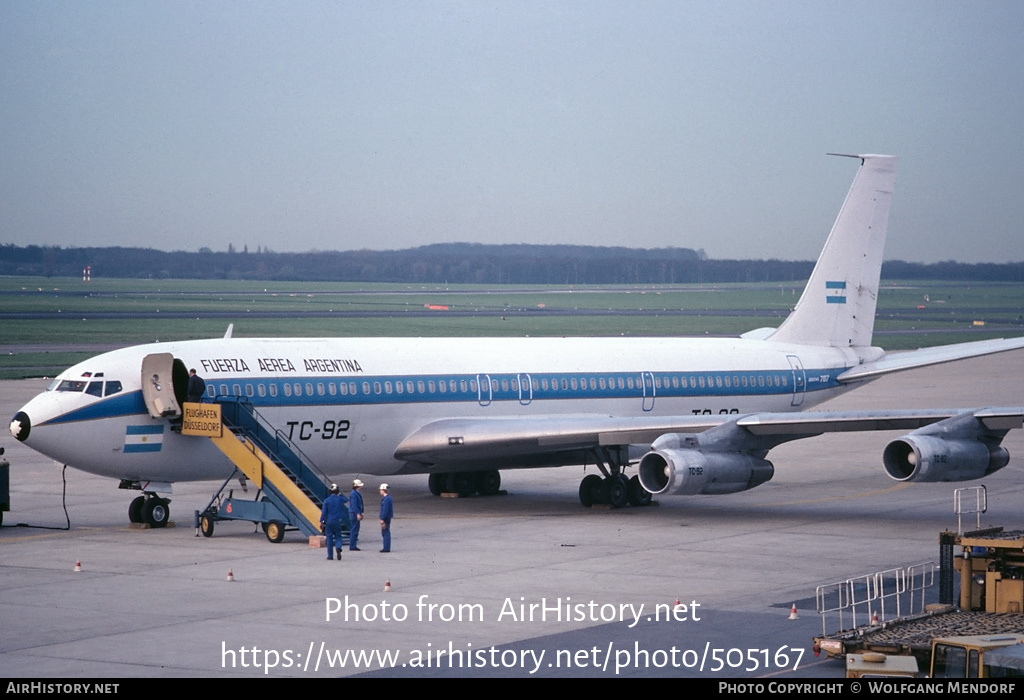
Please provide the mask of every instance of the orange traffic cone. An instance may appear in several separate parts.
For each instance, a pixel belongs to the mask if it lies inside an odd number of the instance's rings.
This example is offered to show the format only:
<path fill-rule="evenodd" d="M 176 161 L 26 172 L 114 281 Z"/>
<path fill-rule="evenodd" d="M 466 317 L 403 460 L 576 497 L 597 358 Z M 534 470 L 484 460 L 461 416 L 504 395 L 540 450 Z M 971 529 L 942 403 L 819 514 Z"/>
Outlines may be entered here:
<path fill-rule="evenodd" d="M 795 602 L 792 606 L 790 614 L 788 620 L 795 620 L 800 619 L 797 610 Z"/>
<path fill-rule="evenodd" d="M 387 578 L 383 589 L 384 592 L 389 592 L 391 591 L 391 587 L 390 578 Z"/>
<path fill-rule="evenodd" d="M 873 626 L 877 626 L 879 623 L 878 615 L 877 611 L 874 611 L 871 619 L 871 623 L 869 623 Z"/>
<path fill-rule="evenodd" d="M 82 566 L 80 560 L 76 560 L 76 563 L 73 570 L 75 572 L 81 572 L 82 570 Z"/>
<path fill-rule="evenodd" d="M 229 568 L 229 570 L 226 579 L 227 582 L 234 582 L 234 577 L 232 569 Z"/>

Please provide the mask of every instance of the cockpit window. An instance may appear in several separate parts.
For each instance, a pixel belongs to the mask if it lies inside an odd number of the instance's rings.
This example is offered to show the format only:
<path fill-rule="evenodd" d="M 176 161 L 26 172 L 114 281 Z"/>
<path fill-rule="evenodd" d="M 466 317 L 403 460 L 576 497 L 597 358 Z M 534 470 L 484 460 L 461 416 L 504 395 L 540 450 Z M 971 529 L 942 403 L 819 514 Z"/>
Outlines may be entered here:
<path fill-rule="evenodd" d="M 55 379 L 46 390 L 48 391 L 71 392 L 83 392 L 89 395 L 98 397 L 109 396 L 119 393 L 123 390 L 122 382 L 113 380 L 109 381 L 65 380 Z M 102 376 L 102 373 L 96 373 L 93 377 Z"/>

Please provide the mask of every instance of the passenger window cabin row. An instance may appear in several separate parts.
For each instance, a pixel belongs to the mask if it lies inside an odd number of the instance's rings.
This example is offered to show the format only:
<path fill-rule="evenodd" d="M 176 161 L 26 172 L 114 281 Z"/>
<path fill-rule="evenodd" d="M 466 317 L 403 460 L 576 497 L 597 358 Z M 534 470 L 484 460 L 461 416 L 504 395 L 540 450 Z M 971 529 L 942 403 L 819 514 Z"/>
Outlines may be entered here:
<path fill-rule="evenodd" d="M 543 399 L 543 392 L 603 392 L 612 399 L 624 391 L 633 397 L 639 391 L 661 390 L 669 395 L 675 393 L 686 394 L 698 389 L 787 389 L 790 383 L 784 372 L 733 374 L 714 373 L 691 375 L 660 374 L 631 375 L 576 375 L 561 377 L 532 378 L 527 375 L 493 378 L 470 378 L 356 381 L 284 381 L 207 384 L 207 394 L 211 399 L 218 395 L 255 397 L 352 396 L 410 395 L 417 396 L 461 395 L 475 398 L 481 390 L 487 392 L 489 379 L 491 398 L 517 398 L 524 391 Z"/>

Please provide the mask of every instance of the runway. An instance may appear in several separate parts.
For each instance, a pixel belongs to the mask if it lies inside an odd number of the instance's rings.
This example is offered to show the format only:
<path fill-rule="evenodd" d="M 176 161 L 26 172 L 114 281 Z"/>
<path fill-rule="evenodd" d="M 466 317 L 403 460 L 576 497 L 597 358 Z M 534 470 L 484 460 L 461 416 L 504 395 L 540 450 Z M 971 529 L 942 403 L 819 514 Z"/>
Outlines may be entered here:
<path fill-rule="evenodd" d="M 809 641 L 822 627 L 812 608 L 816 585 L 937 558 L 939 530 L 956 527 L 951 484 L 899 484 L 884 476 L 880 454 L 893 433 L 832 435 L 784 445 L 768 455 L 777 468 L 774 480 L 747 493 L 710 497 L 659 497 L 656 508 L 611 510 L 584 509 L 577 499 L 581 468 L 502 472 L 507 496 L 455 500 L 433 498 L 423 476 L 390 479 L 396 510 L 393 553 L 381 555 L 372 518 L 379 502 L 373 477 L 363 476 L 368 514 L 362 552 L 345 553 L 342 563 L 327 561 L 296 532 L 275 546 L 248 523 L 218 523 L 213 538 L 196 537 L 191 512 L 204 506 L 218 483 L 176 484 L 170 511 L 177 528 L 131 531 L 126 518 L 132 492 L 118 491 L 116 482 L 62 468 L 15 441 L 5 429 L 0 439 L 11 465 L 12 507 L 0 532 L 0 677 L 90 677 L 329 676 L 371 672 L 382 676 L 670 676 L 739 677 L 843 676 L 843 664 L 813 658 Z M 1015 352 L 886 377 L 823 407 L 838 409 L 1021 406 L 1024 352 Z M 1017 430 L 1003 441 L 1011 455 L 1010 465 L 986 480 L 989 508 L 981 524 L 1024 527 L 1024 431 Z M 0 381 L 0 413 L 9 417 L 47 382 Z M 685 619 L 657 620 L 678 598 L 686 607 Z M 793 602 L 798 602 L 800 620 L 787 619 Z"/>

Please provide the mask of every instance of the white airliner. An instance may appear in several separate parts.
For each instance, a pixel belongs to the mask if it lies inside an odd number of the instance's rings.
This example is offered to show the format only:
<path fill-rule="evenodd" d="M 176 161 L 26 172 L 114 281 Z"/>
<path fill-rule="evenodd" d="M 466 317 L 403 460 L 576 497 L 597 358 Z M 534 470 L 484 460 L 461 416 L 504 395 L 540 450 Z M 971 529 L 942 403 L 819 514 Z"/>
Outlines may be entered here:
<path fill-rule="evenodd" d="M 899 429 L 914 431 L 887 446 L 882 459 L 887 473 L 898 480 L 949 481 L 977 479 L 1006 465 L 1010 456 L 1000 444 L 1008 429 L 1021 427 L 1024 408 L 830 413 L 803 410 L 890 372 L 1024 347 L 1024 339 L 982 341 L 889 355 L 871 343 L 883 248 L 897 161 L 893 156 L 860 155 L 861 166 L 798 305 L 778 329 L 760 329 L 735 339 L 636 338 L 479 338 L 248 339 L 230 338 L 150 344 L 102 354 L 68 369 L 15 415 L 9 428 L 19 441 L 69 466 L 121 480 L 121 487 L 142 490 L 147 502 L 163 506 L 143 511 L 157 526 L 168 518 L 167 495 L 174 481 L 228 479 L 234 466 L 210 441 L 175 432 L 190 367 L 207 380 L 207 402 L 219 396 L 243 397 L 326 474 L 428 474 L 431 491 L 497 492 L 501 469 L 594 463 L 605 476 L 588 475 L 580 485 L 580 501 L 645 504 L 653 493 L 718 494 L 748 490 L 773 478 L 767 451 L 783 442 L 829 431 Z M 628 480 L 623 471 L 635 465 L 638 473 Z M 139 497 L 129 513 L 139 520 Z"/>

